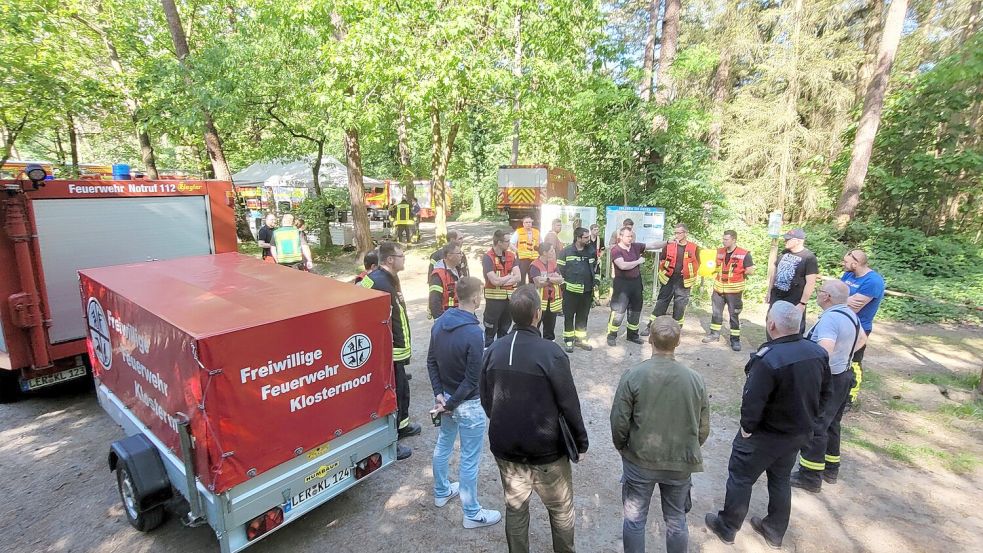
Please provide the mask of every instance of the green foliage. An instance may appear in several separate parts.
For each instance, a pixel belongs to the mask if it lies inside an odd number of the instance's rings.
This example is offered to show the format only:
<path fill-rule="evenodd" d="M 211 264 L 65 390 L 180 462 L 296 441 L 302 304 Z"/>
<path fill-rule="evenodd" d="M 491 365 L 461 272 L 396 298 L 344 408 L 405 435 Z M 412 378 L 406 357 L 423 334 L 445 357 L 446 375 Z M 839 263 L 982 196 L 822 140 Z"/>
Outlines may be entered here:
<path fill-rule="evenodd" d="M 936 373 L 921 373 L 913 375 L 912 381 L 918 383 L 927 384 L 971 390 L 976 389 L 980 383 L 980 374 Z"/>
<path fill-rule="evenodd" d="M 945 404 L 941 406 L 940 411 L 945 414 L 962 419 L 974 420 L 979 421 L 983 421 L 983 400 L 976 400 L 978 401 L 955 405 L 951 404 Z"/>

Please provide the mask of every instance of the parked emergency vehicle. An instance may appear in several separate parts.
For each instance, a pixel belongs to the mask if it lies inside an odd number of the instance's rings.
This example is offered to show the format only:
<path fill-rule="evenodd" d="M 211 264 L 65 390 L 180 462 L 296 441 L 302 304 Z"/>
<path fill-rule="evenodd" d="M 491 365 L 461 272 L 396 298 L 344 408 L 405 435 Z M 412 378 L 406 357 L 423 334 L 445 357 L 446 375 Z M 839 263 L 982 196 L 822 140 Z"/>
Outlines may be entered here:
<path fill-rule="evenodd" d="M 513 227 L 517 228 L 525 217 L 532 217 L 537 226 L 540 221 L 540 206 L 554 199 L 561 199 L 568 203 L 574 202 L 577 196 L 578 188 L 574 173 L 565 169 L 543 165 L 504 165 L 499 167 L 498 178 L 498 197 L 497 208 L 505 212 Z"/>
<path fill-rule="evenodd" d="M 0 371 L 0 400 L 10 401 L 17 397 L 19 390 L 31 390 L 87 375 L 88 363 L 85 356 L 86 327 L 78 294 L 78 269 L 237 250 L 231 183 L 219 181 L 183 180 L 43 180 L 43 173 L 39 180 L 0 180 Z"/>
<path fill-rule="evenodd" d="M 396 180 L 386 179 L 379 185 L 371 186 L 366 184 L 365 191 L 365 200 L 371 218 L 375 220 L 384 220 L 389 217 L 388 208 L 391 203 L 399 203 L 405 195 L 402 185 Z M 421 207 L 420 215 L 421 219 L 433 219 L 435 215 L 434 198 L 432 192 L 432 182 L 428 180 L 414 180 L 414 186 L 415 196 Z M 447 180 L 445 199 L 446 197 L 447 214 L 450 215 L 451 197 L 451 182 Z"/>
<path fill-rule="evenodd" d="M 389 294 L 268 263 L 235 252 L 82 270 L 79 285 L 88 333 L 88 350 L 100 405 L 124 430 L 127 437 L 110 444 L 109 468 L 114 471 L 126 518 L 140 532 L 160 526 L 166 513 L 177 508 L 187 526 L 211 525 L 222 553 L 234 553 L 254 544 L 394 462 L 396 451 L 396 404 Z"/>

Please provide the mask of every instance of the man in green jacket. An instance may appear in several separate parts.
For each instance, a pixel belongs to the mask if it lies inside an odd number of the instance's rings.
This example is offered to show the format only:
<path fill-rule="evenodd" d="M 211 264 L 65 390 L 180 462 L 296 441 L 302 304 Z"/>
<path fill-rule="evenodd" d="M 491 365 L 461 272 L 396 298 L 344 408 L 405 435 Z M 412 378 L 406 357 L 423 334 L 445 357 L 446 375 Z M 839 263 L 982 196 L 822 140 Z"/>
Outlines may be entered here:
<path fill-rule="evenodd" d="M 625 553 L 641 553 L 645 551 L 645 530 L 649 507 L 655 486 L 659 484 L 663 516 L 666 523 L 667 553 L 687 552 L 689 535 L 685 515 L 691 508 L 690 490 L 692 472 L 703 472 L 701 447 L 709 435 L 709 401 L 702 375 L 674 360 L 674 350 L 679 344 L 681 327 L 670 315 L 656 317 L 651 327 L 649 341 L 654 351 L 651 358 L 629 369 L 622 377 L 615 395 L 610 418 L 613 442 L 623 459 L 623 540 Z"/>

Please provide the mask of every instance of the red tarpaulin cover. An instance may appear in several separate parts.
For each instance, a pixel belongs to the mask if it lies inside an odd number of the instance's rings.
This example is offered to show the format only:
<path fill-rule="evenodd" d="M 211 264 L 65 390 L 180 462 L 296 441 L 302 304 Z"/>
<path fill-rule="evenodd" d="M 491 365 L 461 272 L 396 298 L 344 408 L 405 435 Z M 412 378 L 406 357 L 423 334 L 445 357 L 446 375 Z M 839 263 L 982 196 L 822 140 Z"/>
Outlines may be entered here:
<path fill-rule="evenodd" d="M 95 375 L 180 458 L 177 422 L 187 414 L 195 441 L 195 466 L 201 481 L 218 494 L 297 456 L 298 448 L 304 452 L 396 410 L 389 298 L 386 294 L 308 273 L 267 263 L 234 253 L 80 270 L 82 299 L 89 329 L 87 344 Z"/>

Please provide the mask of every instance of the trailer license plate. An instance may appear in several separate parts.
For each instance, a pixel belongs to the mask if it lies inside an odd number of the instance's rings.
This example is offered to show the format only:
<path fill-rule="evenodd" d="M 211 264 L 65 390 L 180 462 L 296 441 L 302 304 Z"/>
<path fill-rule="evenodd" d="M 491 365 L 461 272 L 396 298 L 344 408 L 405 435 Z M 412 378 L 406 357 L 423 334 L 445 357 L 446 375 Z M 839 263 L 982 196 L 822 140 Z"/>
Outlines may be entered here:
<path fill-rule="evenodd" d="M 32 378 L 22 382 L 22 388 L 25 391 L 32 390 L 56 384 L 77 378 L 85 377 L 87 371 L 85 366 L 73 368 L 48 375 Z"/>
<path fill-rule="evenodd" d="M 283 505 L 285 513 L 290 511 L 306 501 L 322 493 L 331 487 L 353 476 L 354 472 L 354 467 L 349 467 L 340 471 L 297 494 L 292 497 L 291 500 Z"/>

